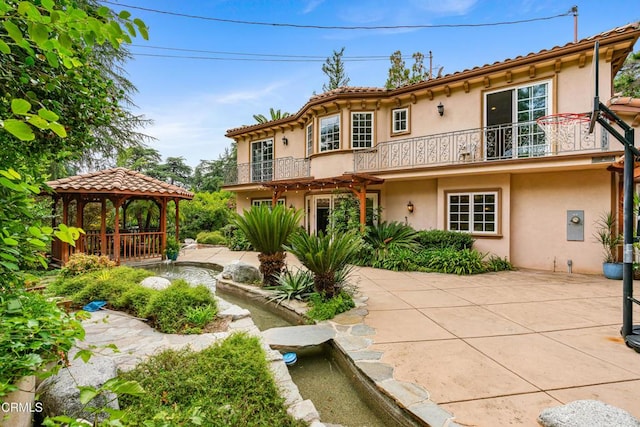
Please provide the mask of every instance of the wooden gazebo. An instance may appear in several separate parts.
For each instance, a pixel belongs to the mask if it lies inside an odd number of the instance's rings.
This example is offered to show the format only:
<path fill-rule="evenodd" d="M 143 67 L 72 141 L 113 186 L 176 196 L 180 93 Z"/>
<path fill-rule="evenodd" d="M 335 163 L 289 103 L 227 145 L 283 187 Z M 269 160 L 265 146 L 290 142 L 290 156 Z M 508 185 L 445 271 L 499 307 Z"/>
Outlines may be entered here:
<path fill-rule="evenodd" d="M 82 228 L 85 232 L 76 243 L 76 248 L 55 239 L 52 248 L 52 258 L 64 265 L 72 253 L 77 252 L 108 256 L 117 263 L 162 256 L 166 247 L 167 235 L 167 206 L 171 200 L 175 203 L 175 237 L 179 240 L 179 200 L 192 200 L 193 194 L 183 188 L 152 178 L 141 173 L 124 168 L 114 168 L 47 182 L 52 191 L 55 212 L 57 211 L 59 200 L 63 201 L 60 222 Z M 128 225 L 127 208 L 136 200 L 150 200 L 158 207 L 159 217 L 156 226 L 146 228 L 138 224 L 132 227 Z M 100 228 L 85 227 L 85 207 L 92 203 L 100 203 Z M 69 224 L 70 210 L 75 204 L 75 224 Z M 108 229 L 107 223 L 108 212 L 113 212 L 113 221 Z"/>

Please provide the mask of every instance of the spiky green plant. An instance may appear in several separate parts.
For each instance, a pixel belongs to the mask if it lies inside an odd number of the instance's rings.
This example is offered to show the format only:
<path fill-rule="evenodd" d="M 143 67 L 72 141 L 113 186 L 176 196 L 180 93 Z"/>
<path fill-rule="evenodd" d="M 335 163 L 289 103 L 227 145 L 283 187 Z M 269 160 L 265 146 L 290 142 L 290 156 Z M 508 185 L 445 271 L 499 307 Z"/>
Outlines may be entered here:
<path fill-rule="evenodd" d="M 372 263 L 378 263 L 384 260 L 390 251 L 404 249 L 415 251 L 420 247 L 416 239 L 417 233 L 412 227 L 398 222 L 383 222 L 370 228 L 365 236 L 365 242 L 372 247 L 373 251 L 372 256 Z"/>
<path fill-rule="evenodd" d="M 314 286 L 317 292 L 328 299 L 339 293 L 341 286 L 352 267 L 351 263 L 361 247 L 362 242 L 358 234 L 346 233 L 331 235 L 320 232 L 316 235 L 309 235 L 305 231 L 294 235 L 286 249 L 296 256 L 303 265 L 314 274 Z"/>
<path fill-rule="evenodd" d="M 281 205 L 272 206 L 260 205 L 244 211 L 242 216 L 236 215 L 234 223 L 245 235 L 255 250 L 259 252 L 260 270 L 263 276 L 263 285 L 272 286 L 276 284 L 277 277 L 283 270 L 286 256 L 284 246 L 297 230 L 304 211 L 291 209 Z"/>

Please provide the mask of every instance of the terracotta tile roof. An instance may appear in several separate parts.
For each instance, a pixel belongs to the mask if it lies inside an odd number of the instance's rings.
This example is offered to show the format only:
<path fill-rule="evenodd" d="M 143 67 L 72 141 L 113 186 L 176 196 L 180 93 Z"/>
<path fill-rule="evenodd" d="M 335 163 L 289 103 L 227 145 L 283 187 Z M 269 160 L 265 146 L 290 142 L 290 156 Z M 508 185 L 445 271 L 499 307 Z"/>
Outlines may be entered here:
<path fill-rule="evenodd" d="M 151 195 L 169 196 L 187 199 L 193 199 L 193 194 L 185 189 L 150 177 L 141 173 L 124 168 L 118 167 L 81 175 L 73 176 L 57 180 L 47 182 L 47 185 L 51 187 L 56 193 L 76 193 L 80 192 L 87 193 L 91 192 L 96 193 Z"/>
<path fill-rule="evenodd" d="M 479 73 L 488 73 L 496 68 L 513 66 L 514 63 L 531 61 L 546 56 L 561 55 L 564 50 L 577 48 L 584 49 L 586 45 L 592 48 L 594 40 L 599 40 L 601 44 L 606 43 L 608 39 L 622 34 L 638 32 L 640 28 L 640 22 L 633 22 L 580 40 L 576 42 L 571 42 L 564 45 L 542 50 L 480 66 L 455 72 L 427 80 L 390 90 L 385 88 L 373 87 L 342 87 L 320 94 L 312 96 L 298 112 L 282 119 L 259 124 L 245 125 L 227 130 L 226 137 L 232 137 L 253 130 L 266 129 L 280 125 L 284 125 L 294 122 L 300 118 L 311 105 L 325 101 L 334 97 L 338 99 L 351 96 L 393 96 L 405 92 L 447 83 L 451 81 L 457 81 Z"/>

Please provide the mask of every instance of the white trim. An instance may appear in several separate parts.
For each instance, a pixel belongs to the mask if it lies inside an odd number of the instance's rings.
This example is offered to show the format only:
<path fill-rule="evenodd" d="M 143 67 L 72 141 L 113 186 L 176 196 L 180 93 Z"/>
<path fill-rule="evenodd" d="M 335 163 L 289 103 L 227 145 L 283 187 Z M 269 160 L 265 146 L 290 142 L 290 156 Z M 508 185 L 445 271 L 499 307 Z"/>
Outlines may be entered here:
<path fill-rule="evenodd" d="M 446 202 L 447 206 L 446 229 L 449 231 L 455 231 L 481 235 L 498 235 L 499 231 L 499 223 L 498 223 L 500 214 L 498 211 L 500 206 L 499 199 L 499 191 L 480 191 L 466 192 L 462 191 L 460 192 L 448 192 Z M 486 196 L 490 195 L 494 196 L 492 216 L 494 216 L 493 221 L 488 221 L 484 220 L 480 222 L 484 224 L 492 223 L 494 230 L 492 231 L 480 231 L 474 230 L 475 220 L 474 202 L 473 198 L 478 195 Z M 464 212 L 463 211 L 453 212 L 451 205 L 451 198 L 455 196 L 468 196 L 468 211 Z M 451 226 L 452 222 L 451 220 L 452 214 L 464 215 L 468 215 L 468 230 L 452 229 Z M 488 215 L 488 213 L 481 212 L 484 215 Z M 460 218 L 458 221 L 453 221 L 460 223 Z"/>
<path fill-rule="evenodd" d="M 375 115 L 373 111 L 352 111 L 350 116 L 351 120 L 351 127 L 350 131 L 351 147 L 353 149 L 363 149 L 372 148 L 374 144 L 375 138 Z M 370 128 L 370 135 L 371 139 L 368 146 L 358 147 L 354 146 L 354 114 L 369 115 L 371 123 Z"/>
<path fill-rule="evenodd" d="M 332 115 L 319 118 L 318 140 L 317 145 L 318 151 L 319 153 L 324 152 L 339 150 L 341 145 L 341 119 L 340 114 L 336 114 Z M 326 149 L 322 150 L 322 137 L 323 121 L 327 121 L 336 118 L 337 118 L 337 124 L 338 128 L 337 132 L 338 140 L 337 139 L 338 144 L 337 148 Z"/>
<path fill-rule="evenodd" d="M 396 108 L 391 110 L 392 116 L 391 120 L 392 122 L 392 128 L 391 130 L 392 134 L 404 133 L 409 132 L 409 107 L 403 107 L 401 108 Z M 404 118 L 405 128 L 403 129 L 396 129 L 396 123 L 401 120 L 396 120 L 396 113 L 400 113 L 404 111 L 405 113 L 405 120 Z"/>

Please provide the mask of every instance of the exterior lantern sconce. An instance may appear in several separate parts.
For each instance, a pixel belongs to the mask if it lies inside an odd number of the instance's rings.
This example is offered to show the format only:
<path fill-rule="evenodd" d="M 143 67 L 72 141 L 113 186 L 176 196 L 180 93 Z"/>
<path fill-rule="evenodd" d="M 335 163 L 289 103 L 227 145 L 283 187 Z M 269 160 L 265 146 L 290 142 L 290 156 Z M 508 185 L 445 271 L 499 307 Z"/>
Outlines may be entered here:
<path fill-rule="evenodd" d="M 284 136 L 283 135 L 282 140 L 283 145 L 286 145 L 284 146 L 288 145 L 288 139 Z"/>
<path fill-rule="evenodd" d="M 407 204 L 407 209 L 409 213 L 413 213 L 414 211 L 414 206 L 410 200 Z"/>
<path fill-rule="evenodd" d="M 444 105 L 440 102 L 437 107 L 437 110 L 440 116 L 443 116 L 444 114 Z"/>

